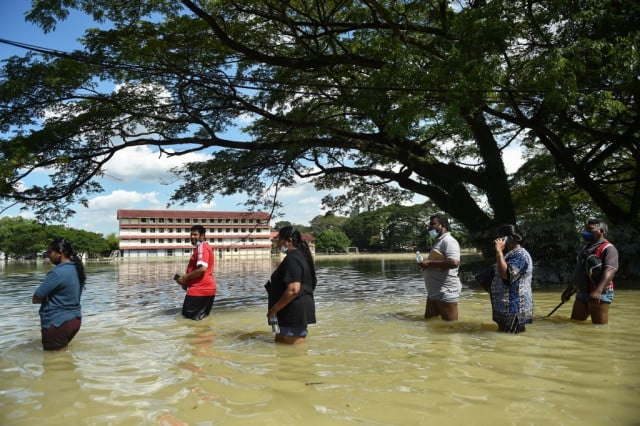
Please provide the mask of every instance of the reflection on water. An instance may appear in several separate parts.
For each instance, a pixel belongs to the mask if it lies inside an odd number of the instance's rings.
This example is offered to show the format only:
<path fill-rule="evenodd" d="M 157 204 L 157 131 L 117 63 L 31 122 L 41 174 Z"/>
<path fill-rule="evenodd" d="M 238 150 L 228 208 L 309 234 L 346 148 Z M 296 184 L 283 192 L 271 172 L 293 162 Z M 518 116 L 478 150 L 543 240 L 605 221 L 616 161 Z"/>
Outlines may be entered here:
<path fill-rule="evenodd" d="M 275 265 L 270 261 L 221 260 L 215 267 L 218 292 L 211 317 L 198 323 L 181 318 L 180 310 L 184 293 L 171 277 L 186 266 L 181 259 L 88 264 L 89 279 L 83 302 L 83 327 L 66 353 L 43 353 L 40 346 L 38 306 L 30 304 L 30 296 L 50 267 L 44 264 L 0 268 L 0 302 L 3 312 L 0 339 L 0 425 L 60 424 L 178 425 L 249 424 L 376 424 L 380 425 L 445 424 L 637 424 L 637 401 L 640 394 L 640 371 L 637 360 L 640 332 L 634 327 L 640 292 L 629 289 L 617 291 L 608 327 L 568 321 L 569 303 L 549 318 L 544 317 L 559 301 L 559 290 L 534 291 L 537 317 L 524 335 L 496 334 L 487 295 L 465 285 L 459 322 L 423 321 L 424 284 L 410 254 L 405 261 L 387 259 L 318 261 L 318 325 L 311 327 L 308 342 L 298 347 L 275 345 L 266 320 L 266 295 L 263 285 Z"/>

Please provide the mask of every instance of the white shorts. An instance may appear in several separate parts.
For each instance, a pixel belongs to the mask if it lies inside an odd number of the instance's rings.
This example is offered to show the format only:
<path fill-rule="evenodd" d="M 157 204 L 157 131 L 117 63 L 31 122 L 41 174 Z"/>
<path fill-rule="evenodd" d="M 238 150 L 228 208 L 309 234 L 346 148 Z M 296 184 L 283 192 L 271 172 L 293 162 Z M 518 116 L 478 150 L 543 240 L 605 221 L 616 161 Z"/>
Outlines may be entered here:
<path fill-rule="evenodd" d="M 460 297 L 460 292 L 453 290 L 444 290 L 438 293 L 428 293 L 428 299 L 450 303 L 457 303 Z"/>

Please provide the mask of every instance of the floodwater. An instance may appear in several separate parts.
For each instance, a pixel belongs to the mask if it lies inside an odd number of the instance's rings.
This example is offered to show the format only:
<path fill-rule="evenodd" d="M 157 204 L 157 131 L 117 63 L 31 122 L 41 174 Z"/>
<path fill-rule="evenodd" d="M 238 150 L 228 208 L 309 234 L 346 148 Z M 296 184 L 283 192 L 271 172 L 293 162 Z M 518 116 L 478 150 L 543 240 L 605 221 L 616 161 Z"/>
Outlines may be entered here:
<path fill-rule="evenodd" d="M 466 285 L 459 305 L 460 321 L 423 320 L 425 294 L 421 275 L 410 253 L 406 259 L 343 259 L 317 262 L 319 282 L 316 294 L 318 324 L 312 326 L 306 343 L 295 347 L 275 344 L 266 319 L 266 295 L 263 285 L 274 265 L 271 260 L 251 261 L 218 260 L 215 274 L 219 289 L 211 316 L 200 323 L 184 319 L 179 315 L 184 292 L 170 278 L 185 267 L 186 259 L 121 261 L 110 263 L 88 263 L 88 286 L 83 296 L 83 326 L 66 353 L 46 353 L 41 350 L 38 309 L 29 298 L 50 267 L 46 262 L 0 265 L 0 307 L 2 311 L 0 335 L 0 424 L 5 425 L 348 425 L 355 424 L 378 425 L 640 425 L 640 329 L 636 325 L 640 303 L 639 283 L 617 290 L 607 326 L 569 321 L 570 304 L 564 305 L 550 318 L 545 317 L 559 302 L 560 289 L 534 290 L 535 319 L 524 334 L 514 335 L 496 333 L 487 293 Z"/>

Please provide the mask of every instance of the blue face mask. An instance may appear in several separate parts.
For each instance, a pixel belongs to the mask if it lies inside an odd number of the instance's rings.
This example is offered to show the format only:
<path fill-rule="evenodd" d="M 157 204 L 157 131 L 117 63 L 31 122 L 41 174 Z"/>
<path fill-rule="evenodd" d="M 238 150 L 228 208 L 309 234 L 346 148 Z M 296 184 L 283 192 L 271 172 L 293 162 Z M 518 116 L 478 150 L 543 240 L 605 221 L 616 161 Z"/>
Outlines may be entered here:
<path fill-rule="evenodd" d="M 283 246 L 281 246 L 280 250 L 282 254 L 286 254 L 287 252 L 287 247 Z"/>
<path fill-rule="evenodd" d="M 437 230 L 433 229 L 429 230 L 429 236 L 434 239 L 438 237 L 439 233 Z"/>
<path fill-rule="evenodd" d="M 581 234 L 582 238 L 586 241 L 594 241 L 595 239 L 595 233 L 589 230 L 584 230 Z"/>

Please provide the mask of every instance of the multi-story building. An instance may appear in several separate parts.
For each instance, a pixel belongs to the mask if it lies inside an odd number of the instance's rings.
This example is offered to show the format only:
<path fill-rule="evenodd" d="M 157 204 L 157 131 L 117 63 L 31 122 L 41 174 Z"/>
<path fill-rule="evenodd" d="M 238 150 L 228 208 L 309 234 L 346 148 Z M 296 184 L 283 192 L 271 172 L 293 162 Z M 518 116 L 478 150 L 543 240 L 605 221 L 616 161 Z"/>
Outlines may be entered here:
<path fill-rule="evenodd" d="M 160 210 L 125 210 L 121 209 L 116 212 L 119 223 L 120 255 L 124 257 L 177 256 L 190 256 L 193 252 L 193 247 L 190 242 L 190 228 L 194 225 L 202 225 L 206 231 L 206 239 L 212 247 L 216 256 L 269 257 L 271 252 L 270 229 L 270 214 L 261 212 L 184 211 Z"/>

